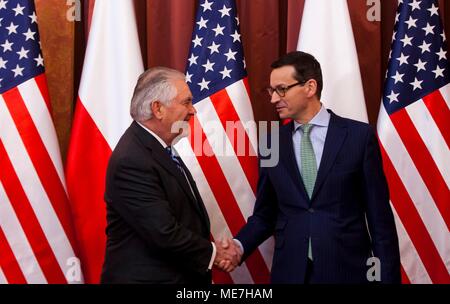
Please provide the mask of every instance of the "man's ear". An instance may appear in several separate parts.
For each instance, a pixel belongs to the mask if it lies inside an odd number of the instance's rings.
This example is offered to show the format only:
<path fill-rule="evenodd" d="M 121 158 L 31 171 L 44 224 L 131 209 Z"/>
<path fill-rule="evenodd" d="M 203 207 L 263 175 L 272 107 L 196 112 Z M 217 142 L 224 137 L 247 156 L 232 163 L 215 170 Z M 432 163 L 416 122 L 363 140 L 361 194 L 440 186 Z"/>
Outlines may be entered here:
<path fill-rule="evenodd" d="M 158 119 L 162 119 L 162 118 L 164 114 L 164 108 L 161 102 L 157 100 L 155 101 L 153 101 L 150 106 L 153 116 Z"/>
<path fill-rule="evenodd" d="M 307 92 L 307 96 L 310 97 L 314 97 L 312 96 L 316 95 L 317 89 L 317 81 L 313 79 L 310 79 L 305 85 L 308 91 Z"/>

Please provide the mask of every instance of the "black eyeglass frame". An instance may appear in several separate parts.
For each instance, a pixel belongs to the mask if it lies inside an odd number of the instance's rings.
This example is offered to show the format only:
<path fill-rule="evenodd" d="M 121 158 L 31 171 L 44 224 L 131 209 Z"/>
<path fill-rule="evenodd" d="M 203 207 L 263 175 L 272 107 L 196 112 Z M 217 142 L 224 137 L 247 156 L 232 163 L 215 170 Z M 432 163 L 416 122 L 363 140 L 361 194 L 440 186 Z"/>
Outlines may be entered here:
<path fill-rule="evenodd" d="M 285 97 L 286 94 L 288 90 L 295 86 L 300 85 L 304 85 L 307 81 L 300 81 L 298 82 L 293 84 L 285 87 L 282 87 L 278 86 L 274 88 L 270 87 L 267 87 L 266 89 L 269 95 L 272 96 L 275 91 L 280 97 Z"/>

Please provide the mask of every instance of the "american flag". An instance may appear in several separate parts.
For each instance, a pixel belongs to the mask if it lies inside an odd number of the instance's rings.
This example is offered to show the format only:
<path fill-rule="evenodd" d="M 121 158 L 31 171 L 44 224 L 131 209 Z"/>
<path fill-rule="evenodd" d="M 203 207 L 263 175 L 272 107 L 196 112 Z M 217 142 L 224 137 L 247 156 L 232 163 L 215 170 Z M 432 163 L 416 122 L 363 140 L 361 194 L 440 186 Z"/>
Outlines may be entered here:
<path fill-rule="evenodd" d="M 75 239 L 71 222 L 63 170 L 58 143 L 51 115 L 51 107 L 47 90 L 43 59 L 40 47 L 37 19 L 33 1 L 23 0 L 0 0 L 0 186 L 0 283 L 66 283 L 83 282 L 75 252 Z"/>
<path fill-rule="evenodd" d="M 415 1 L 400 1 L 396 18 L 392 47 L 378 123 L 378 132 L 383 158 L 384 167 L 390 189 L 391 201 L 396 221 L 397 231 L 399 236 L 403 282 L 408 283 L 450 283 L 450 189 L 450 153 L 449 149 L 450 139 L 450 75 L 445 38 L 439 14 L 438 1 Z"/>
<path fill-rule="evenodd" d="M 176 148 L 194 176 L 210 217 L 212 234 L 214 239 L 236 234 L 252 213 L 255 200 L 255 193 L 258 174 L 256 153 L 257 149 L 256 132 L 250 98 L 241 37 L 235 4 L 235 0 L 218 0 L 214 1 L 202 0 L 199 4 L 189 57 L 187 65 L 186 78 L 194 97 L 193 103 L 198 113 L 191 124 L 191 138 L 179 142 Z M 229 275 L 221 272 L 213 272 L 213 280 L 217 283 L 268 283 L 273 247 L 271 238 L 261 246 L 244 264 Z M 230 128 L 231 124 L 237 128 Z"/>

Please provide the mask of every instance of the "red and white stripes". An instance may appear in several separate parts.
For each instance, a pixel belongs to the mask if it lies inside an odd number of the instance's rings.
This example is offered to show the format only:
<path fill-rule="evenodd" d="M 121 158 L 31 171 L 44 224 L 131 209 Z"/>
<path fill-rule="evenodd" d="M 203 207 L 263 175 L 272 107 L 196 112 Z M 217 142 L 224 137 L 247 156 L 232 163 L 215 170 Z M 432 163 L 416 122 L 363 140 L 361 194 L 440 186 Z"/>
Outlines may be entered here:
<path fill-rule="evenodd" d="M 183 139 L 175 146 L 193 175 L 206 206 L 211 222 L 212 235 L 216 239 L 235 235 L 245 223 L 247 219 L 253 212 L 257 179 L 258 175 L 256 126 L 254 122 L 250 100 L 248 94 L 247 79 L 243 79 L 199 102 L 195 106 L 198 113 L 191 123 L 191 135 L 189 139 Z M 230 274 L 231 283 L 267 283 L 269 275 L 273 250 L 273 242 L 271 238 L 266 242 L 240 267 Z M 244 131 L 239 135 L 237 130 Z"/>
<path fill-rule="evenodd" d="M 381 107 L 378 122 L 378 133 L 382 151 L 385 172 L 389 183 L 392 204 L 396 218 L 397 228 L 400 241 L 400 248 L 403 268 L 411 283 L 450 283 L 450 235 L 449 231 L 450 223 L 450 154 L 448 137 L 450 133 L 449 91 L 450 84 L 395 113 L 388 115 L 383 106 Z"/>
<path fill-rule="evenodd" d="M 68 260 L 75 257 L 76 242 L 72 225 L 58 143 L 52 121 L 46 86 L 45 76 L 42 74 L 2 94 L 0 98 L 0 120 L 2 124 L 0 131 L 0 208 L 0 265 L 4 279 L 11 283 L 67 283 L 66 274 L 69 269 Z M 78 283 L 82 281 L 81 276 Z"/>

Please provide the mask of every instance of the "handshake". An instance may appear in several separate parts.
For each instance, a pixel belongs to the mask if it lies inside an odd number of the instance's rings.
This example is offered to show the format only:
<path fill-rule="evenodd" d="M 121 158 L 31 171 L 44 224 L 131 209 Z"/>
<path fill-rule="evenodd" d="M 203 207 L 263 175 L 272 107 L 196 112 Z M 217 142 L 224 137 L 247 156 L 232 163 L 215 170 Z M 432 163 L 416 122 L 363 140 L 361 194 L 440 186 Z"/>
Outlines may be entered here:
<path fill-rule="evenodd" d="M 223 271 L 230 272 L 234 270 L 238 265 L 241 261 L 242 253 L 240 246 L 234 241 L 230 238 L 226 239 L 222 239 L 221 241 L 215 241 L 216 250 L 216 256 L 214 262 L 214 266 L 219 269 Z"/>

